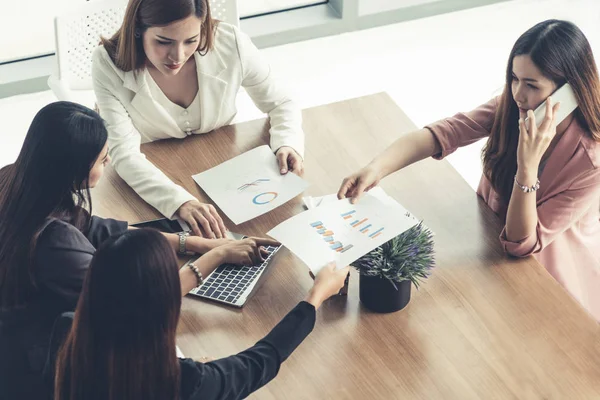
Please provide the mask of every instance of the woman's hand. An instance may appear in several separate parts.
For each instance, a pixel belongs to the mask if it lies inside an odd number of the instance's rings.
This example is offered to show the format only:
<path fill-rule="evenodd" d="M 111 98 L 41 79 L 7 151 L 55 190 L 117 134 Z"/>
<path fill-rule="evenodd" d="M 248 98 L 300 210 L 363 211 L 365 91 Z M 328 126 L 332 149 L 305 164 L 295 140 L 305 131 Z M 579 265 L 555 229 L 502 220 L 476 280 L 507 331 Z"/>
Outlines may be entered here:
<path fill-rule="evenodd" d="M 303 160 L 301 156 L 292 148 L 288 146 L 282 146 L 277 150 L 276 154 L 281 174 L 285 175 L 289 170 L 299 176 L 302 176 L 304 171 L 303 166 Z"/>
<path fill-rule="evenodd" d="M 203 204 L 196 200 L 192 200 L 185 203 L 177 210 L 176 215 L 181 219 L 187 223 L 195 235 L 212 239 L 217 238 L 224 238 L 227 230 L 221 218 L 212 204 Z"/>
<path fill-rule="evenodd" d="M 223 246 L 234 242 L 236 240 L 227 238 L 217 239 L 208 239 L 196 236 L 189 236 L 186 240 L 186 250 L 190 251 L 195 253 L 204 254 L 221 246 Z"/>
<path fill-rule="evenodd" d="M 349 176 L 344 179 L 337 194 L 338 198 L 341 199 L 351 197 L 351 202 L 356 203 L 364 192 L 369 190 L 376 186 L 381 179 L 381 174 L 373 165 L 367 165 L 367 166 L 355 173 Z"/>
<path fill-rule="evenodd" d="M 218 247 L 214 251 L 221 252 L 222 262 L 224 263 L 249 266 L 256 265 L 262 263 L 269 253 L 262 246 L 278 246 L 280 242 L 267 238 L 259 238 L 253 237 L 241 240 L 236 240 Z"/>
<path fill-rule="evenodd" d="M 527 114 L 528 119 L 527 124 L 523 119 L 519 119 L 519 138 L 517 152 L 517 162 L 518 166 L 517 175 L 517 179 L 521 185 L 533 186 L 537 178 L 539 165 L 543 156 L 556 134 L 556 126 L 555 115 L 560 106 L 560 103 L 552 104 L 551 96 L 546 99 L 546 113 L 541 125 L 538 129 L 533 110 L 529 110 Z"/>
<path fill-rule="evenodd" d="M 319 308 L 323 301 L 336 294 L 339 293 L 340 289 L 344 286 L 345 280 L 349 272 L 349 266 L 337 270 L 335 262 L 331 262 L 322 268 L 317 275 L 313 286 L 307 296 L 306 301 L 311 304 L 317 309 Z"/>

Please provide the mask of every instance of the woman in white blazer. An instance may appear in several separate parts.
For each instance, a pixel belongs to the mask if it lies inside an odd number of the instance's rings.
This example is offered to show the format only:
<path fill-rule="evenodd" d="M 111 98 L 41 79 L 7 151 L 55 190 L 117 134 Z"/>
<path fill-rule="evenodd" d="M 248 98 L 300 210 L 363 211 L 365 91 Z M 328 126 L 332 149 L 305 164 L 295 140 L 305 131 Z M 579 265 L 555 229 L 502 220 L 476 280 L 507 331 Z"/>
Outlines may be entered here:
<path fill-rule="evenodd" d="M 250 39 L 235 26 L 211 19 L 208 0 L 129 0 L 122 26 L 112 38 L 104 39 L 93 55 L 93 82 L 99 112 L 108 125 L 110 154 L 115 170 L 141 197 L 167 217 L 178 217 L 186 221 L 197 235 L 222 238 L 226 230 L 221 218 L 212 205 L 203 204 L 181 187 L 171 181 L 140 152 L 140 144 L 167 138 L 184 138 L 190 135 L 205 133 L 230 123 L 236 114 L 235 100 L 240 87 L 244 87 L 259 109 L 270 116 L 270 146 L 277 156 L 282 174 L 292 171 L 301 175 L 303 168 L 304 136 L 302 129 L 301 111 L 275 81 L 268 65 Z"/>

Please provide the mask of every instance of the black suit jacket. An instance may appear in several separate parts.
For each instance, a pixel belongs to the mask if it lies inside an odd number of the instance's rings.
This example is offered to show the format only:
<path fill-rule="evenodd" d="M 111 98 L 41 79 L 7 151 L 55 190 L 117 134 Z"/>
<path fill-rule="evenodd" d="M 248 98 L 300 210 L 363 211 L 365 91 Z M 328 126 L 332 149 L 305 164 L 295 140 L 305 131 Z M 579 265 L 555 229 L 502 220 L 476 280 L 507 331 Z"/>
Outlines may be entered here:
<path fill-rule="evenodd" d="M 300 302 L 293 310 L 289 312 L 269 334 L 250 348 L 235 355 L 206 363 L 200 363 L 188 358 L 180 360 L 181 378 L 180 399 L 185 400 L 228 400 L 243 399 L 266 384 L 276 376 L 281 365 L 299 345 L 312 330 L 315 322 L 316 314 L 314 306 L 306 302 Z M 58 351 L 70 330 L 73 318 L 73 313 L 65 313 L 56 322 L 52 336 L 51 345 L 45 375 L 49 387 L 48 392 L 52 392 L 56 357 Z"/>
<path fill-rule="evenodd" d="M 42 374 L 48 355 L 48 345 L 54 322 L 61 313 L 74 310 L 90 263 L 97 246 L 112 235 L 124 232 L 127 228 L 126 222 L 92 216 L 88 232 L 82 232 L 68 222 L 56 219 L 48 219 L 44 228 L 37 241 L 33 270 L 37 286 L 36 293 L 26 306 L 15 309 L 0 311 L 0 400 L 44 398 L 47 393 L 47 388 L 42 379 Z"/>

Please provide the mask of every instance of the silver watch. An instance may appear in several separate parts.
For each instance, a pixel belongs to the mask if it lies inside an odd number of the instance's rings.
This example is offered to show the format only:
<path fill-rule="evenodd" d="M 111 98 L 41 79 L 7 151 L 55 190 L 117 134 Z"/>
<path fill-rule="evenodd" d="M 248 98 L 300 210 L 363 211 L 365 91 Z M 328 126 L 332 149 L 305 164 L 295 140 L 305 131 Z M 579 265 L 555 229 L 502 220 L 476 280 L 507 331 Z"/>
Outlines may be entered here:
<path fill-rule="evenodd" d="M 190 236 L 190 233 L 186 231 L 182 232 L 178 232 L 179 239 L 179 247 L 178 254 L 183 255 L 188 255 L 193 254 L 192 252 L 188 252 L 186 248 L 186 241 L 188 236 Z"/>

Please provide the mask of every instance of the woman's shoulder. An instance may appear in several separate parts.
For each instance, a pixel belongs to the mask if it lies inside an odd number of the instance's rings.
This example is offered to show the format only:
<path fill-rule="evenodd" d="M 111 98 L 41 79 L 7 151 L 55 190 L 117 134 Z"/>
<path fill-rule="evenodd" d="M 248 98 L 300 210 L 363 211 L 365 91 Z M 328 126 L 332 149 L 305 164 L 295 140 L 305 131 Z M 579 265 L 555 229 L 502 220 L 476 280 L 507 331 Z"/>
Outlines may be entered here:
<path fill-rule="evenodd" d="M 117 67 L 106 49 L 104 45 L 100 45 L 95 48 L 92 54 L 92 75 L 97 79 L 101 73 L 105 75 L 113 77 L 117 77 L 123 80 L 126 72 Z"/>
<path fill-rule="evenodd" d="M 99 65 L 112 64 L 114 67 L 114 63 L 110 57 L 104 45 L 101 44 L 95 48 L 92 54 L 92 61 L 93 65 Z"/>
<path fill-rule="evenodd" d="M 179 358 L 180 372 L 180 398 L 183 400 L 191 399 L 194 393 L 198 388 L 202 387 L 203 377 L 204 379 L 204 365 L 189 358 Z M 208 393 L 204 392 L 205 396 Z M 207 396 L 209 399 L 211 396 Z"/>
<path fill-rule="evenodd" d="M 223 44 L 229 42 L 235 42 L 237 35 L 241 32 L 238 27 L 228 23 L 219 20 L 215 27 L 215 45 L 219 44 Z"/>
<path fill-rule="evenodd" d="M 56 218 L 48 218 L 44 223 L 37 244 L 38 249 L 47 248 L 82 247 L 81 246 L 87 247 L 91 246 L 90 242 L 80 230 L 69 222 Z"/>
<path fill-rule="evenodd" d="M 588 129 L 580 124 L 576 119 L 573 128 L 580 134 L 581 138 L 580 144 L 584 150 L 583 153 L 590 165 L 590 169 L 596 170 L 600 175 L 600 142 L 593 137 L 600 137 L 600 133 L 593 133 Z"/>
<path fill-rule="evenodd" d="M 246 47 L 251 42 L 249 37 L 236 26 L 225 22 L 219 22 L 217 24 L 215 30 L 215 35 L 214 48 L 220 53 L 235 53 L 235 56 Z"/>

